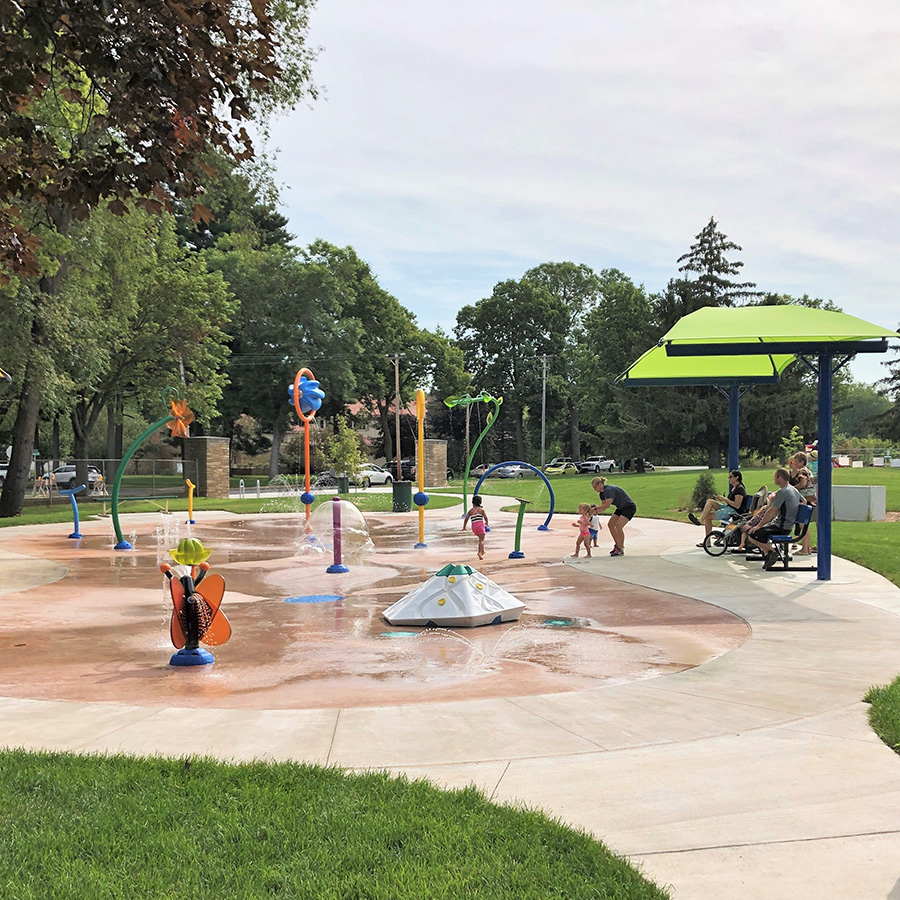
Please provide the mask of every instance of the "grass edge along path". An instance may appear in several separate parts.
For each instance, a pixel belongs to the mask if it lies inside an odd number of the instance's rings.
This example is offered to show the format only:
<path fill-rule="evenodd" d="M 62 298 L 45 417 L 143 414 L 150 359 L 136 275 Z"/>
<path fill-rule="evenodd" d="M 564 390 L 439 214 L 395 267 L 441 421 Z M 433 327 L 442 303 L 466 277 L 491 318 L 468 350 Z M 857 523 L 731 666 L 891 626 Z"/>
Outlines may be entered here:
<path fill-rule="evenodd" d="M 887 685 L 878 687 L 872 687 L 863 698 L 864 702 L 869 703 L 868 719 L 873 730 L 883 742 L 900 755 L 900 675 L 894 681 Z"/>
<path fill-rule="evenodd" d="M 475 787 L 445 791 L 425 782 L 383 773 L 347 774 L 335 768 L 280 762 L 225 763 L 206 758 L 139 758 L 120 755 L 89 755 L 11 750 L 0 754 L 0 894 L 20 900 L 78 896 L 79 900 L 189 896 L 197 900 L 273 896 L 322 900 L 419 900 L 433 898 L 536 900 L 558 896 L 567 900 L 662 900 L 670 895 L 642 877 L 636 868 L 588 834 L 565 825 L 538 810 L 492 803 Z"/>

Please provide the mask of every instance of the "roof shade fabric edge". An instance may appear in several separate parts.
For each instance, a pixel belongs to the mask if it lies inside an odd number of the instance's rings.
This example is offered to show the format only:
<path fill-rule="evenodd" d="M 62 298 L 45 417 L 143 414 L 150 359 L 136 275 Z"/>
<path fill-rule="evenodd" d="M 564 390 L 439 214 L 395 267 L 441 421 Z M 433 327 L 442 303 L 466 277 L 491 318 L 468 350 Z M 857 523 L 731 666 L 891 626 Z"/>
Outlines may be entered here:
<path fill-rule="evenodd" d="M 659 345 L 682 344 L 702 344 L 734 347 L 737 355 L 743 348 L 739 345 L 791 344 L 796 346 L 793 352 L 801 352 L 801 345 L 858 342 L 880 339 L 900 339 L 899 333 L 848 314 L 794 305 L 731 308 L 707 307 L 684 316 L 660 339 Z"/>
<path fill-rule="evenodd" d="M 643 386 L 708 385 L 741 385 L 777 383 L 785 369 L 797 359 L 793 354 L 744 357 L 720 356 L 690 357 L 670 357 L 663 346 L 653 346 L 615 379 L 613 383 L 631 387 Z"/>

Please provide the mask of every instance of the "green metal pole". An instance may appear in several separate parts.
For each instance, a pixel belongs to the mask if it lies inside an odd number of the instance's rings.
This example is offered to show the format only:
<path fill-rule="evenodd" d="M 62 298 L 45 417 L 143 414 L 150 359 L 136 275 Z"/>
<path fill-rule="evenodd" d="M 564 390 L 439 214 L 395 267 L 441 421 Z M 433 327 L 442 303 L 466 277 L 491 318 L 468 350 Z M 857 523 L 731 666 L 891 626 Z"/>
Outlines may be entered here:
<path fill-rule="evenodd" d="M 496 420 L 498 415 L 500 406 L 503 399 L 491 398 L 490 402 L 494 403 L 495 408 L 493 413 L 488 414 L 488 420 L 485 427 L 474 444 L 466 464 L 463 483 L 463 507 L 465 512 L 467 505 L 467 484 L 472 461 L 473 461 L 478 447 Z"/>
<path fill-rule="evenodd" d="M 111 497 L 112 507 L 112 514 L 117 543 L 114 549 L 121 550 L 133 549 L 132 545 L 123 538 L 118 515 L 118 495 L 121 482 L 128 462 L 142 443 L 158 429 L 176 417 L 172 415 L 167 416 L 150 426 L 130 447 L 120 463 L 115 476 Z"/>
<path fill-rule="evenodd" d="M 518 514 L 515 535 L 515 546 L 513 551 L 509 554 L 508 558 L 523 558 L 524 554 L 520 548 L 522 526 L 524 517 L 525 507 L 530 501 L 520 498 L 515 499 L 520 503 Z"/>

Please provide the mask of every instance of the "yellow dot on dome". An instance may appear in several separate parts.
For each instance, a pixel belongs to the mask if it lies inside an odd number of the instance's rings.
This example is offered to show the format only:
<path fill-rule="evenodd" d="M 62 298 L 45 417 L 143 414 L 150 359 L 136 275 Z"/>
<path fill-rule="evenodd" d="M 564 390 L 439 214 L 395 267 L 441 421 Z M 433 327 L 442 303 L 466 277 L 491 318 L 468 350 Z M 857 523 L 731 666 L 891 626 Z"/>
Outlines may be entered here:
<path fill-rule="evenodd" d="M 480 590 L 481 589 L 483 589 L 484 585 L 481 583 L 476 583 L 476 587 Z"/>
<path fill-rule="evenodd" d="M 449 576 L 448 580 L 449 580 L 450 583 L 455 583 L 456 579 L 456 576 Z"/>
<path fill-rule="evenodd" d="M 446 601 L 446 599 L 444 598 L 440 598 L 438 601 L 438 605 L 442 605 L 441 606 L 445 605 Z"/>

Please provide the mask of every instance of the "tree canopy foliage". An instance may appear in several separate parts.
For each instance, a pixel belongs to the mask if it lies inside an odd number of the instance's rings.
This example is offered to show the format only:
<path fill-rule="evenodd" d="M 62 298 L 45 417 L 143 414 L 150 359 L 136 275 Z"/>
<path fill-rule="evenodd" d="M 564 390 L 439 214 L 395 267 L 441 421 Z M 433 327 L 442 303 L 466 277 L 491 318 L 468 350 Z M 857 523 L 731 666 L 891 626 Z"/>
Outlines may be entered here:
<path fill-rule="evenodd" d="M 0 264 L 9 272 L 37 276 L 36 248 L 41 236 L 30 227 L 27 205 L 66 210 L 70 216 L 83 220 L 105 199 L 113 213 L 124 214 L 128 198 L 154 214 L 170 206 L 171 196 L 192 197 L 197 193 L 200 174 L 209 167 L 203 156 L 213 149 L 230 160 L 251 159 L 254 148 L 244 123 L 254 115 L 254 103 L 292 83 L 296 94 L 308 89 L 309 52 L 295 29 L 290 50 L 284 53 L 285 21 L 296 29 L 305 27 L 305 2 L 282 0 L 279 15 L 270 14 L 266 0 L 172 0 L 160 4 L 133 0 L 0 0 L 0 235 Z M 48 128 L 40 105 L 49 98 L 68 107 L 57 128 Z M 208 209 L 198 203 L 194 213 L 199 219 L 208 215 Z"/>

